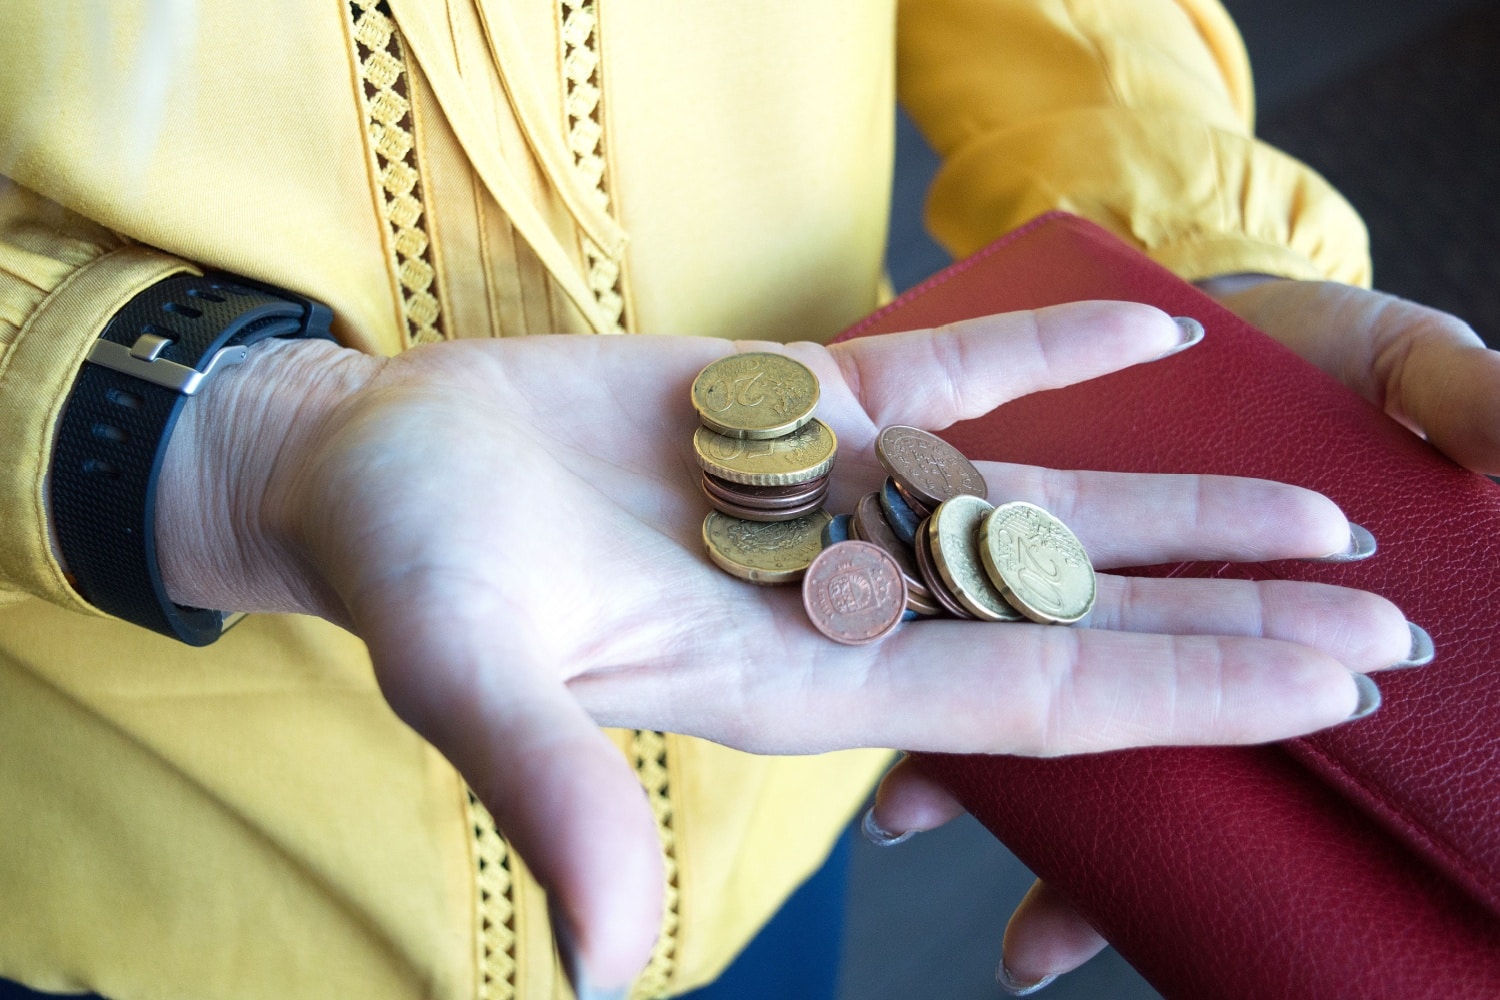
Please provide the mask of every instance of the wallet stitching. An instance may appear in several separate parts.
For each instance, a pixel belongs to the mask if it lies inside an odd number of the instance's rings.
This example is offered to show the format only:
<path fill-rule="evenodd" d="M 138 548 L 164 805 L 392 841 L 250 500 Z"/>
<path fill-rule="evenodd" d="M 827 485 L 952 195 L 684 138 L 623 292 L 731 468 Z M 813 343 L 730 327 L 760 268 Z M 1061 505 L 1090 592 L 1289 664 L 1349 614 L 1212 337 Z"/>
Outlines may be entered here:
<path fill-rule="evenodd" d="M 1426 824 L 1409 811 L 1399 806 L 1386 791 L 1375 787 L 1353 772 L 1338 758 L 1308 740 L 1295 740 L 1295 744 L 1301 750 L 1320 759 L 1336 770 L 1367 796 L 1369 806 L 1381 813 L 1389 820 L 1400 819 L 1405 823 L 1409 840 L 1438 856 L 1475 883 L 1483 887 L 1480 891 L 1484 905 L 1493 910 L 1500 901 L 1490 883 L 1491 873 L 1486 869 L 1479 867 L 1449 841 L 1435 832 Z"/>

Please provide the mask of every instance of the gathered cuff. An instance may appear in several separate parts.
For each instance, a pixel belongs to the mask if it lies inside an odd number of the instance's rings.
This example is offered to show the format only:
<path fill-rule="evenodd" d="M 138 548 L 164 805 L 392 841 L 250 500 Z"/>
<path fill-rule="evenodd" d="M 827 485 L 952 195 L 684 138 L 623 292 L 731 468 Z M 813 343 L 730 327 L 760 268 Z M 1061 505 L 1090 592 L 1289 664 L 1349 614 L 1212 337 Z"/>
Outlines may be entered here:
<path fill-rule="evenodd" d="M 0 525 L 0 600 L 8 603 L 32 595 L 69 609 L 99 615 L 70 585 L 51 545 L 46 489 L 57 424 L 78 372 L 90 348 L 114 314 L 141 290 L 175 273 L 198 270 L 180 259 L 139 246 L 126 246 L 107 252 L 69 274 L 30 313 L 0 358 L 0 405 L 7 431 L 0 439 Z"/>
<path fill-rule="evenodd" d="M 1209 126 L 1191 116 L 1108 107 L 1074 109 L 973 138 L 949 156 L 938 175 L 928 203 L 928 223 L 936 238 L 959 257 L 971 253 L 1000 235 L 1045 212 L 1060 209 L 1080 215 L 1112 231 L 1189 281 L 1226 273 L 1257 272 L 1302 279 L 1320 278 L 1368 287 L 1371 277 L 1367 231 L 1353 207 L 1312 168 L 1249 136 Z"/>

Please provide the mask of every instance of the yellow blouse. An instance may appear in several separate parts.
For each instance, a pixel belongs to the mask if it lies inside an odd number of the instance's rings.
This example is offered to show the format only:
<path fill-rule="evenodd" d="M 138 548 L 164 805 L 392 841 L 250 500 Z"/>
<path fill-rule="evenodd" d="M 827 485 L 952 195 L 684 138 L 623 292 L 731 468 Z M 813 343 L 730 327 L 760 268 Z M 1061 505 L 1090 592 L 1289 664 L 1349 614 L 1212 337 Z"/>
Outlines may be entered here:
<path fill-rule="evenodd" d="M 300 5 L 0 0 L 0 643 L 0 975 L 51 990 L 94 990 L 110 997 L 562 997 L 542 894 L 449 766 L 384 707 L 360 641 L 317 619 L 256 616 L 207 650 L 192 650 L 99 615 L 70 590 L 48 546 L 45 481 L 55 422 L 85 351 L 114 311 L 140 289 L 180 269 L 224 268 L 328 301 L 344 344 L 387 354 L 424 341 L 546 332 L 648 332 L 784 339 L 827 337 L 878 304 L 896 91 L 944 158 L 928 210 L 934 232 L 962 254 L 1043 210 L 1062 206 L 1110 227 L 1188 278 L 1238 270 L 1367 281 L 1364 233 L 1352 210 L 1311 171 L 1252 139 L 1250 82 L 1239 38 L 1214 0 L 699 0 L 353 0 Z M 678 992 L 711 979 L 820 860 L 888 757 L 876 749 L 804 758 L 757 758 L 677 735 L 617 732 L 656 806 L 671 881 L 660 946 L 635 995 Z"/>

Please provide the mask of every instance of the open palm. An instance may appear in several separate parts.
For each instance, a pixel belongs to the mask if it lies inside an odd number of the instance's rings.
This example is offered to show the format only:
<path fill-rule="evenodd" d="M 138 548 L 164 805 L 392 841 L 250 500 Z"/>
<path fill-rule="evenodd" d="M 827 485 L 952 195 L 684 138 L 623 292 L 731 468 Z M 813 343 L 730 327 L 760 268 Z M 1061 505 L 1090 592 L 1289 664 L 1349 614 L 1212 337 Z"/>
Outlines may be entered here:
<path fill-rule="evenodd" d="M 859 747 L 1054 754 L 1149 744 L 1262 741 L 1307 732 L 1348 718 L 1359 697 L 1352 675 L 1399 659 L 1409 640 L 1402 614 L 1379 597 L 1305 584 L 1102 579 L 1091 629 L 949 621 L 911 624 L 875 647 L 830 644 L 805 622 L 796 588 L 754 587 L 719 572 L 703 554 L 688 386 L 704 364 L 737 349 L 785 350 L 812 368 L 823 385 L 819 415 L 841 438 L 828 507 L 846 510 L 883 478 L 871 451 L 878 427 L 898 422 L 937 429 L 1016 397 L 1154 359 L 1179 344 L 1180 328 L 1157 310 L 1137 305 L 1084 303 L 836 346 L 742 344 L 694 338 L 535 338 L 447 343 L 392 359 L 325 410 L 314 431 L 279 449 L 257 509 L 274 511 L 286 557 L 278 571 L 301 607 L 345 624 L 368 642 L 383 691 L 397 712 L 454 761 L 550 893 L 592 978 L 609 986 L 627 981 L 649 953 L 662 891 L 654 824 L 630 769 L 597 728 L 601 725 L 676 731 L 767 754 Z M 1350 527 L 1331 501 L 1295 487 L 1226 478 L 1068 473 L 983 463 L 992 495 L 1042 503 L 1070 523 L 1100 569 L 1187 558 L 1257 559 L 1323 556 L 1346 547 Z"/>

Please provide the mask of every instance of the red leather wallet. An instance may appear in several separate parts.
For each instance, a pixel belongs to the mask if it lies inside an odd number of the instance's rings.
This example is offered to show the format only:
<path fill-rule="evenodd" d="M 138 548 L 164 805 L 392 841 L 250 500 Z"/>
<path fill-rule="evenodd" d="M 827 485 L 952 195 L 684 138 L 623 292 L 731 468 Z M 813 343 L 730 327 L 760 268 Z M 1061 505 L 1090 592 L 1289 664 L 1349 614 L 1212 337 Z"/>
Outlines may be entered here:
<path fill-rule="evenodd" d="M 1379 676 L 1384 705 L 1373 717 L 1300 740 L 1262 747 L 1149 749 L 1050 760 L 927 755 L 922 763 L 1027 865 L 1065 894 L 1155 987 L 1169 998 L 1500 998 L 1500 488 L 1465 471 L 1339 384 L 1105 231 L 1070 215 L 1046 215 L 939 274 L 843 334 L 848 337 L 927 327 L 971 316 L 1092 298 L 1138 300 L 1205 323 L 1206 340 L 1180 356 L 1014 402 L 943 433 L 970 457 L 1070 468 L 1231 474 L 1281 480 L 1321 491 L 1377 536 L 1380 551 L 1365 563 L 1178 564 L 1131 571 L 1146 574 L 1314 580 L 1371 590 L 1391 599 L 1434 637 L 1438 659 L 1425 669 Z"/>

